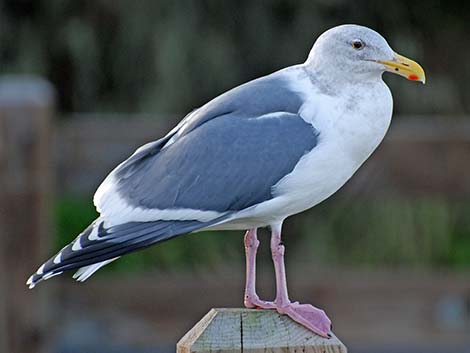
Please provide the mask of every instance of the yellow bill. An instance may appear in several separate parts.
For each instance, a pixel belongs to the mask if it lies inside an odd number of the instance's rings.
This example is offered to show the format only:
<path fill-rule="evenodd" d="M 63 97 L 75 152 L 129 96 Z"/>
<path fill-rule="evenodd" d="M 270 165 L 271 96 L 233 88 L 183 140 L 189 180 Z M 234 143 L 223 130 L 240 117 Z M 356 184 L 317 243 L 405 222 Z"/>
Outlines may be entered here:
<path fill-rule="evenodd" d="M 419 81 L 425 84 L 425 73 L 422 67 L 416 62 L 401 55 L 394 53 L 394 59 L 390 61 L 379 60 L 377 61 L 385 66 L 387 71 L 397 74 L 406 78 L 413 81 Z"/>

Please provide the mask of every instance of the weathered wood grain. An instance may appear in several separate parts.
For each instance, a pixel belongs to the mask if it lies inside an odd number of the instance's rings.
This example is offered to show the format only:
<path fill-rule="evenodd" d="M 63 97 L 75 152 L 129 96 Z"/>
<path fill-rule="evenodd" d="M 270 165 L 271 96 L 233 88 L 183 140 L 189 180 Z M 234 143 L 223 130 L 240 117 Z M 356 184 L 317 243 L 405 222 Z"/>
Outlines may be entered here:
<path fill-rule="evenodd" d="M 228 353 L 242 352 L 248 353 L 346 353 L 347 349 L 335 335 L 330 339 L 322 338 L 296 323 L 288 317 L 271 310 L 229 309 L 213 309 L 177 343 L 177 353 L 207 353 L 211 352 Z"/>

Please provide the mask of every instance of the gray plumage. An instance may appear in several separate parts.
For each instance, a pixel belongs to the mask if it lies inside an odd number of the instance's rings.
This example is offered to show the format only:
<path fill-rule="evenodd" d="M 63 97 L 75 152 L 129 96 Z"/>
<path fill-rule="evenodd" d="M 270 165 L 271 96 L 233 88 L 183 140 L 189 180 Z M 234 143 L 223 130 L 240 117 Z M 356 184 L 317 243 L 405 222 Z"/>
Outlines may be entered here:
<path fill-rule="evenodd" d="M 297 114 L 302 102 L 297 94 L 288 89 L 284 81 L 273 74 L 238 87 L 218 97 L 190 115 L 190 121 L 180 124 L 182 129 L 175 132 L 176 136 L 168 136 L 159 144 L 154 145 L 139 156 L 122 165 L 115 173 L 117 189 L 122 198 L 130 205 L 154 209 L 170 209 L 185 208 L 223 212 L 243 209 L 270 199 L 272 187 L 283 177 L 291 172 L 302 156 L 314 148 L 318 141 L 318 132 Z M 169 146 L 165 146 L 169 138 L 175 139 Z"/>

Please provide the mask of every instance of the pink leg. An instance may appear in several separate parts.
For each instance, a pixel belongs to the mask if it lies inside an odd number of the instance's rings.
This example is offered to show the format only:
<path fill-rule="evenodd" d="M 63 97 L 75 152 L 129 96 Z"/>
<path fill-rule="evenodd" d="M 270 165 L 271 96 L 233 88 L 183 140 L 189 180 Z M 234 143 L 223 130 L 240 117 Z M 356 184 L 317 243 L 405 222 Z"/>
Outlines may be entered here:
<path fill-rule="evenodd" d="M 276 283 L 276 297 L 275 302 L 278 306 L 282 307 L 288 305 L 290 302 L 288 295 L 286 275 L 285 269 L 284 258 L 285 248 L 281 240 L 281 235 L 280 231 L 276 231 L 272 230 L 271 241 L 271 251 L 275 269 Z"/>
<path fill-rule="evenodd" d="M 276 277 L 276 298 L 274 302 L 277 310 L 281 314 L 285 314 L 292 318 L 293 320 L 306 327 L 317 334 L 324 337 L 331 337 L 330 333 L 331 327 L 331 322 L 323 310 L 317 308 L 309 304 L 300 304 L 297 302 L 291 303 L 288 296 L 284 258 L 285 248 L 281 241 L 281 224 L 272 227 L 271 246 L 272 256 L 274 264 Z"/>
<path fill-rule="evenodd" d="M 259 240 L 257 238 L 257 228 L 246 231 L 244 242 L 245 246 L 246 258 L 246 283 L 245 290 L 244 305 L 248 308 L 255 308 L 274 309 L 275 307 L 274 303 L 260 300 L 256 292 L 255 283 L 256 285 L 256 255 L 259 244 Z"/>

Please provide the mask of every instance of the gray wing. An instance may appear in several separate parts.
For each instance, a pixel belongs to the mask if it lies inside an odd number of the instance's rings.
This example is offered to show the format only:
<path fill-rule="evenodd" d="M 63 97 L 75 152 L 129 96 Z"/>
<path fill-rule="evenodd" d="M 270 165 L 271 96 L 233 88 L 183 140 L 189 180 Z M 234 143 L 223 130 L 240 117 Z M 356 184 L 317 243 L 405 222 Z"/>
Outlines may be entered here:
<path fill-rule="evenodd" d="M 290 173 L 303 155 L 315 147 L 318 141 L 318 132 L 297 114 L 303 100 L 288 88 L 285 79 L 277 73 L 240 86 L 218 97 L 188 116 L 166 137 L 141 149 L 112 173 L 114 188 L 128 206 L 149 209 L 185 209 L 208 210 L 221 212 L 241 210 L 272 198 L 272 188 L 281 178 Z"/>

